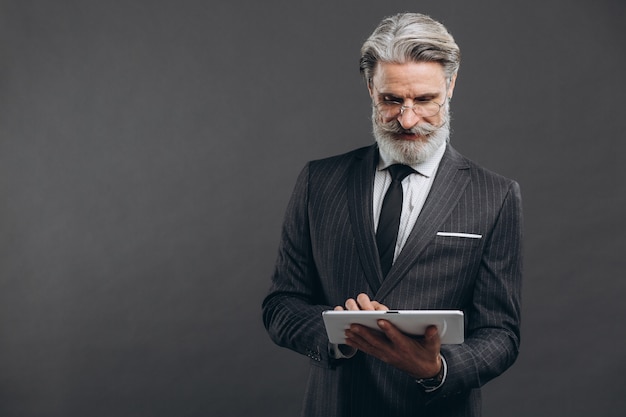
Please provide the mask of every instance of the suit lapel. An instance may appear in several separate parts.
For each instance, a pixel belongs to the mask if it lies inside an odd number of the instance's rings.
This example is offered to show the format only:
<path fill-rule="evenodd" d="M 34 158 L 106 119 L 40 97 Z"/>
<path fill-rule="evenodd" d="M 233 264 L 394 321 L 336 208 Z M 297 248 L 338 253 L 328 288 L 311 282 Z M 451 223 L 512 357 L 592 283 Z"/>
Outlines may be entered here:
<path fill-rule="evenodd" d="M 457 203 L 470 178 L 467 164 L 460 155 L 448 145 L 439 167 L 434 181 L 426 201 L 410 235 L 404 247 L 376 295 L 376 299 L 383 299 L 401 280 L 416 261 L 420 254 L 436 235 L 440 226 L 448 216 Z"/>
<path fill-rule="evenodd" d="M 350 169 L 348 181 L 348 203 L 351 223 L 355 236 L 355 240 L 360 261 L 367 281 L 374 294 L 380 289 L 381 280 L 380 264 L 375 239 L 372 202 L 373 183 L 376 166 L 378 159 L 378 150 L 376 146 L 370 146 L 357 155 Z"/>

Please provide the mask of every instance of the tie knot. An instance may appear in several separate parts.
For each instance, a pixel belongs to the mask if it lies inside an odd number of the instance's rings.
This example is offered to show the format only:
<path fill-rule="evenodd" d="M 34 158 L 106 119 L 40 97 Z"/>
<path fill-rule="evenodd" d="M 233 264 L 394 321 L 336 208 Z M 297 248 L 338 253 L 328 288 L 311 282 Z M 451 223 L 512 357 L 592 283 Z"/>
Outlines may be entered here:
<path fill-rule="evenodd" d="M 394 164 L 387 168 L 392 178 L 392 181 L 401 181 L 409 175 L 416 172 L 414 169 L 409 166 L 401 164 Z"/>

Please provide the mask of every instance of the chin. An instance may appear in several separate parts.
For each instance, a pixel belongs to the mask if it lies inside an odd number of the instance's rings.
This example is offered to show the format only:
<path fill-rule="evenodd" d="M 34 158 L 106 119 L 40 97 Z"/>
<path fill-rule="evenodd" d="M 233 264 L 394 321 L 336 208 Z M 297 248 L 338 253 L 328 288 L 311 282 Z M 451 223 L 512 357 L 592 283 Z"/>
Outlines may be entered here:
<path fill-rule="evenodd" d="M 378 145 L 381 150 L 396 162 L 408 165 L 414 165 L 425 161 L 433 155 L 448 138 L 448 130 L 441 128 L 429 135 L 425 136 L 417 136 L 411 139 L 407 139 L 402 136 L 379 131 L 375 127 L 374 132 L 375 139 Z"/>

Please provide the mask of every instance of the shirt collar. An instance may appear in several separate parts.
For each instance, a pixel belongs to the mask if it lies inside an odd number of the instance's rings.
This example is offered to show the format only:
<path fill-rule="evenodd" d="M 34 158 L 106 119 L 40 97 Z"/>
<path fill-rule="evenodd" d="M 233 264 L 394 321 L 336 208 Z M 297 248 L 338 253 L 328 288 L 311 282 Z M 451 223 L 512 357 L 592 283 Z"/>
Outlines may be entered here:
<path fill-rule="evenodd" d="M 435 172 L 445 152 L 447 142 L 444 142 L 427 160 L 410 166 L 421 175 L 430 178 Z M 380 156 L 377 168 L 378 171 L 384 170 L 391 165 L 399 163 L 390 157 L 379 148 L 379 154 Z"/>

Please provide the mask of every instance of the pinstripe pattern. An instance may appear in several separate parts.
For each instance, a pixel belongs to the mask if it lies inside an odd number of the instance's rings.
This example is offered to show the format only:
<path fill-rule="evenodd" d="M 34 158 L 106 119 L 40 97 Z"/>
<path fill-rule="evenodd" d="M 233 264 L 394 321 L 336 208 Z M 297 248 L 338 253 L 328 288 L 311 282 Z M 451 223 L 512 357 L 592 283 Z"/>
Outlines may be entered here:
<path fill-rule="evenodd" d="M 480 416 L 480 387 L 507 369 L 514 361 L 518 353 L 521 280 L 521 204 L 519 188 L 515 182 L 481 168 L 448 147 L 442 160 L 430 193 L 412 232 L 386 279 L 382 279 L 376 246 L 372 210 L 372 187 L 378 149 L 372 146 L 334 157 L 309 163 L 299 177 L 288 208 L 271 289 L 263 304 L 263 319 L 270 335 L 277 344 L 309 356 L 312 362 L 302 416 Z M 464 344 L 443 346 L 442 353 L 448 362 L 448 376 L 445 384 L 437 391 L 427 394 L 407 375 L 369 356 L 359 353 L 353 359 L 337 361 L 329 357 L 321 313 L 360 293 L 365 292 L 375 299 L 395 309 L 462 309 L 466 316 L 466 340 Z M 475 234 L 481 238 L 466 238 L 437 232 Z"/>

